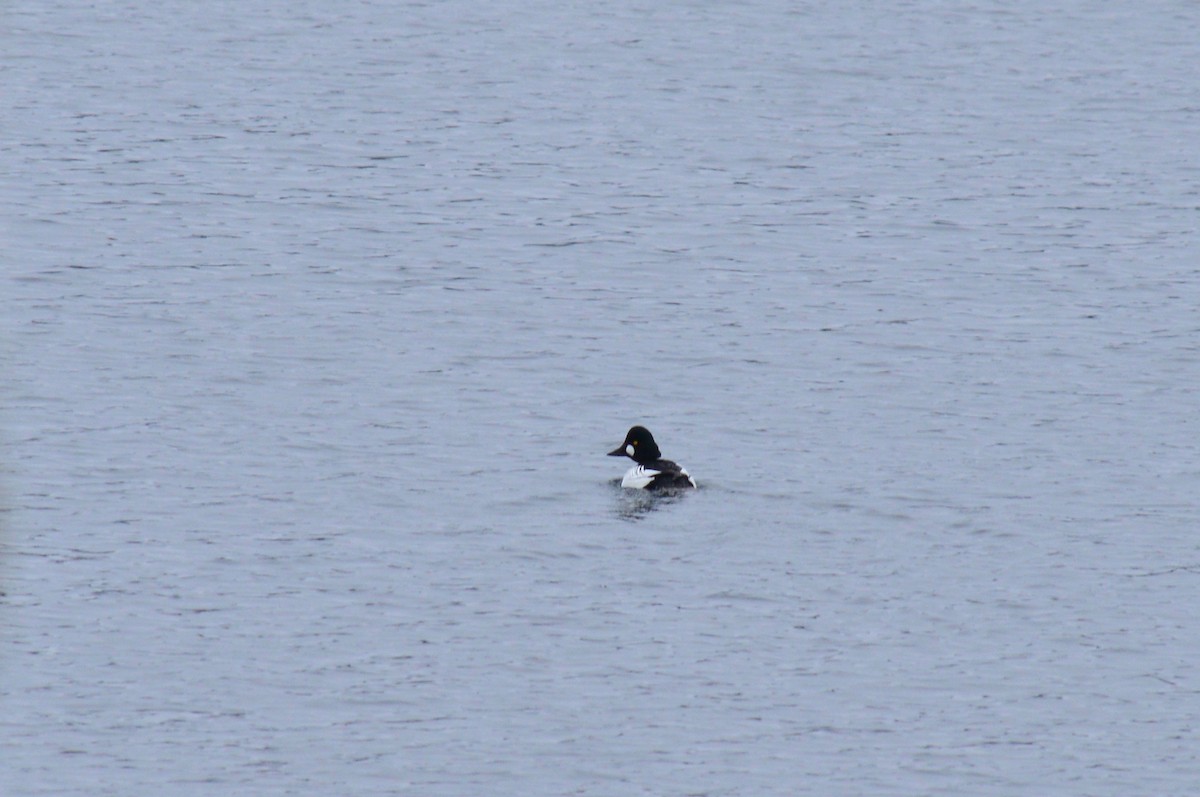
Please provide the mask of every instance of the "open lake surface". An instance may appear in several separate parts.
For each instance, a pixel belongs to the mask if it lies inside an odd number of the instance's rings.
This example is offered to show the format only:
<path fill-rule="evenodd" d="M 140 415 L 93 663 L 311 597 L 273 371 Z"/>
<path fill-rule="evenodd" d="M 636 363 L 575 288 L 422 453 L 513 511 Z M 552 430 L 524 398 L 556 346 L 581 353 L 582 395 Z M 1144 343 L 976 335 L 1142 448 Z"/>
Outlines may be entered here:
<path fill-rule="evenodd" d="M 1200 783 L 1200 11 L 1196 2 L 532 2 L 19 2 L 0 8 L 0 164 L 0 792 L 7 796 L 274 795 L 738 795 L 1183 795 Z M 604 456 L 639 422 L 701 483 L 697 492 L 660 502 L 615 486 L 628 461 Z"/>

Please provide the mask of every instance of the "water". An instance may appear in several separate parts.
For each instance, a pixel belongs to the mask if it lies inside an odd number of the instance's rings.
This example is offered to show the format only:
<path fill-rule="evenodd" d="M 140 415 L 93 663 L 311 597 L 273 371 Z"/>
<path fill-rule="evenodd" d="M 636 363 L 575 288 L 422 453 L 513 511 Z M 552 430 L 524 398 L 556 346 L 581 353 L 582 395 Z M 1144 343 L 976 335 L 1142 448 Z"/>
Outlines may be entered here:
<path fill-rule="evenodd" d="M 1187 793 L 1199 779 L 1200 673 L 1197 407 L 1200 11 L 1191 4 L 928 3 L 884 7 L 789 4 L 311 3 L 7 4 L 3 13 L 3 441 L 3 793 L 12 795 L 255 794 L 1129 795 Z M 656 504 L 612 486 L 625 466 L 605 455 L 639 422 L 702 483 L 695 495 Z"/>

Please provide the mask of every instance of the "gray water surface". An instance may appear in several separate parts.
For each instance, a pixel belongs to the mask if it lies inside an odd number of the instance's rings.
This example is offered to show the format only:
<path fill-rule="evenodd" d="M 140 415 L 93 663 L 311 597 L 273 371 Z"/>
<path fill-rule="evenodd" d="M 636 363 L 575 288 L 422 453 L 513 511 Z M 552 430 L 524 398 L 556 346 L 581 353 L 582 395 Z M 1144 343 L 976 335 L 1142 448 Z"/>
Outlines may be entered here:
<path fill-rule="evenodd" d="M 1196 410 L 1200 385 L 1200 8 L 1191 3 L 606 3 L 167 3 L 8 3 L 0 13 L 3 73 L 0 316 L 1 784 L 5 795 L 1014 795 L 1186 794 L 1200 781 L 1200 502 Z M 613 486 L 625 465 L 603 455 L 640 422 L 702 485 L 680 500 L 655 502 Z"/>

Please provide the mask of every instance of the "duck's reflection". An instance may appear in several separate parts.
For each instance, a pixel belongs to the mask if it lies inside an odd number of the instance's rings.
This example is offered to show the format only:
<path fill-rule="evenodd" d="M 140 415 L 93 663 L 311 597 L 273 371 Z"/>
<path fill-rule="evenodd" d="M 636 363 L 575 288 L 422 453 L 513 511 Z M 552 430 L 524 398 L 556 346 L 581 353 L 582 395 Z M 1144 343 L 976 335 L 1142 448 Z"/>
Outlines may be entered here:
<path fill-rule="evenodd" d="M 624 520 L 636 522 L 644 518 L 650 513 L 680 501 L 689 490 L 685 489 L 663 490 L 652 491 L 620 488 L 620 479 L 612 481 L 616 502 L 615 509 L 617 516 Z"/>

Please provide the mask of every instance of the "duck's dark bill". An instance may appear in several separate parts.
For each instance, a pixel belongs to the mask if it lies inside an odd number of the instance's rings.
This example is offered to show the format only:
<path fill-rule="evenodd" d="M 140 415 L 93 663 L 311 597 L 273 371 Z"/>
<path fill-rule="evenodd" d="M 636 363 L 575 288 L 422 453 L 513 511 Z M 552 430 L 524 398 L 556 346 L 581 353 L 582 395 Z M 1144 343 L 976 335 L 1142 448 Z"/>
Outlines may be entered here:
<path fill-rule="evenodd" d="M 622 445 L 607 454 L 609 456 L 625 456 L 626 454 L 624 446 Z"/>

